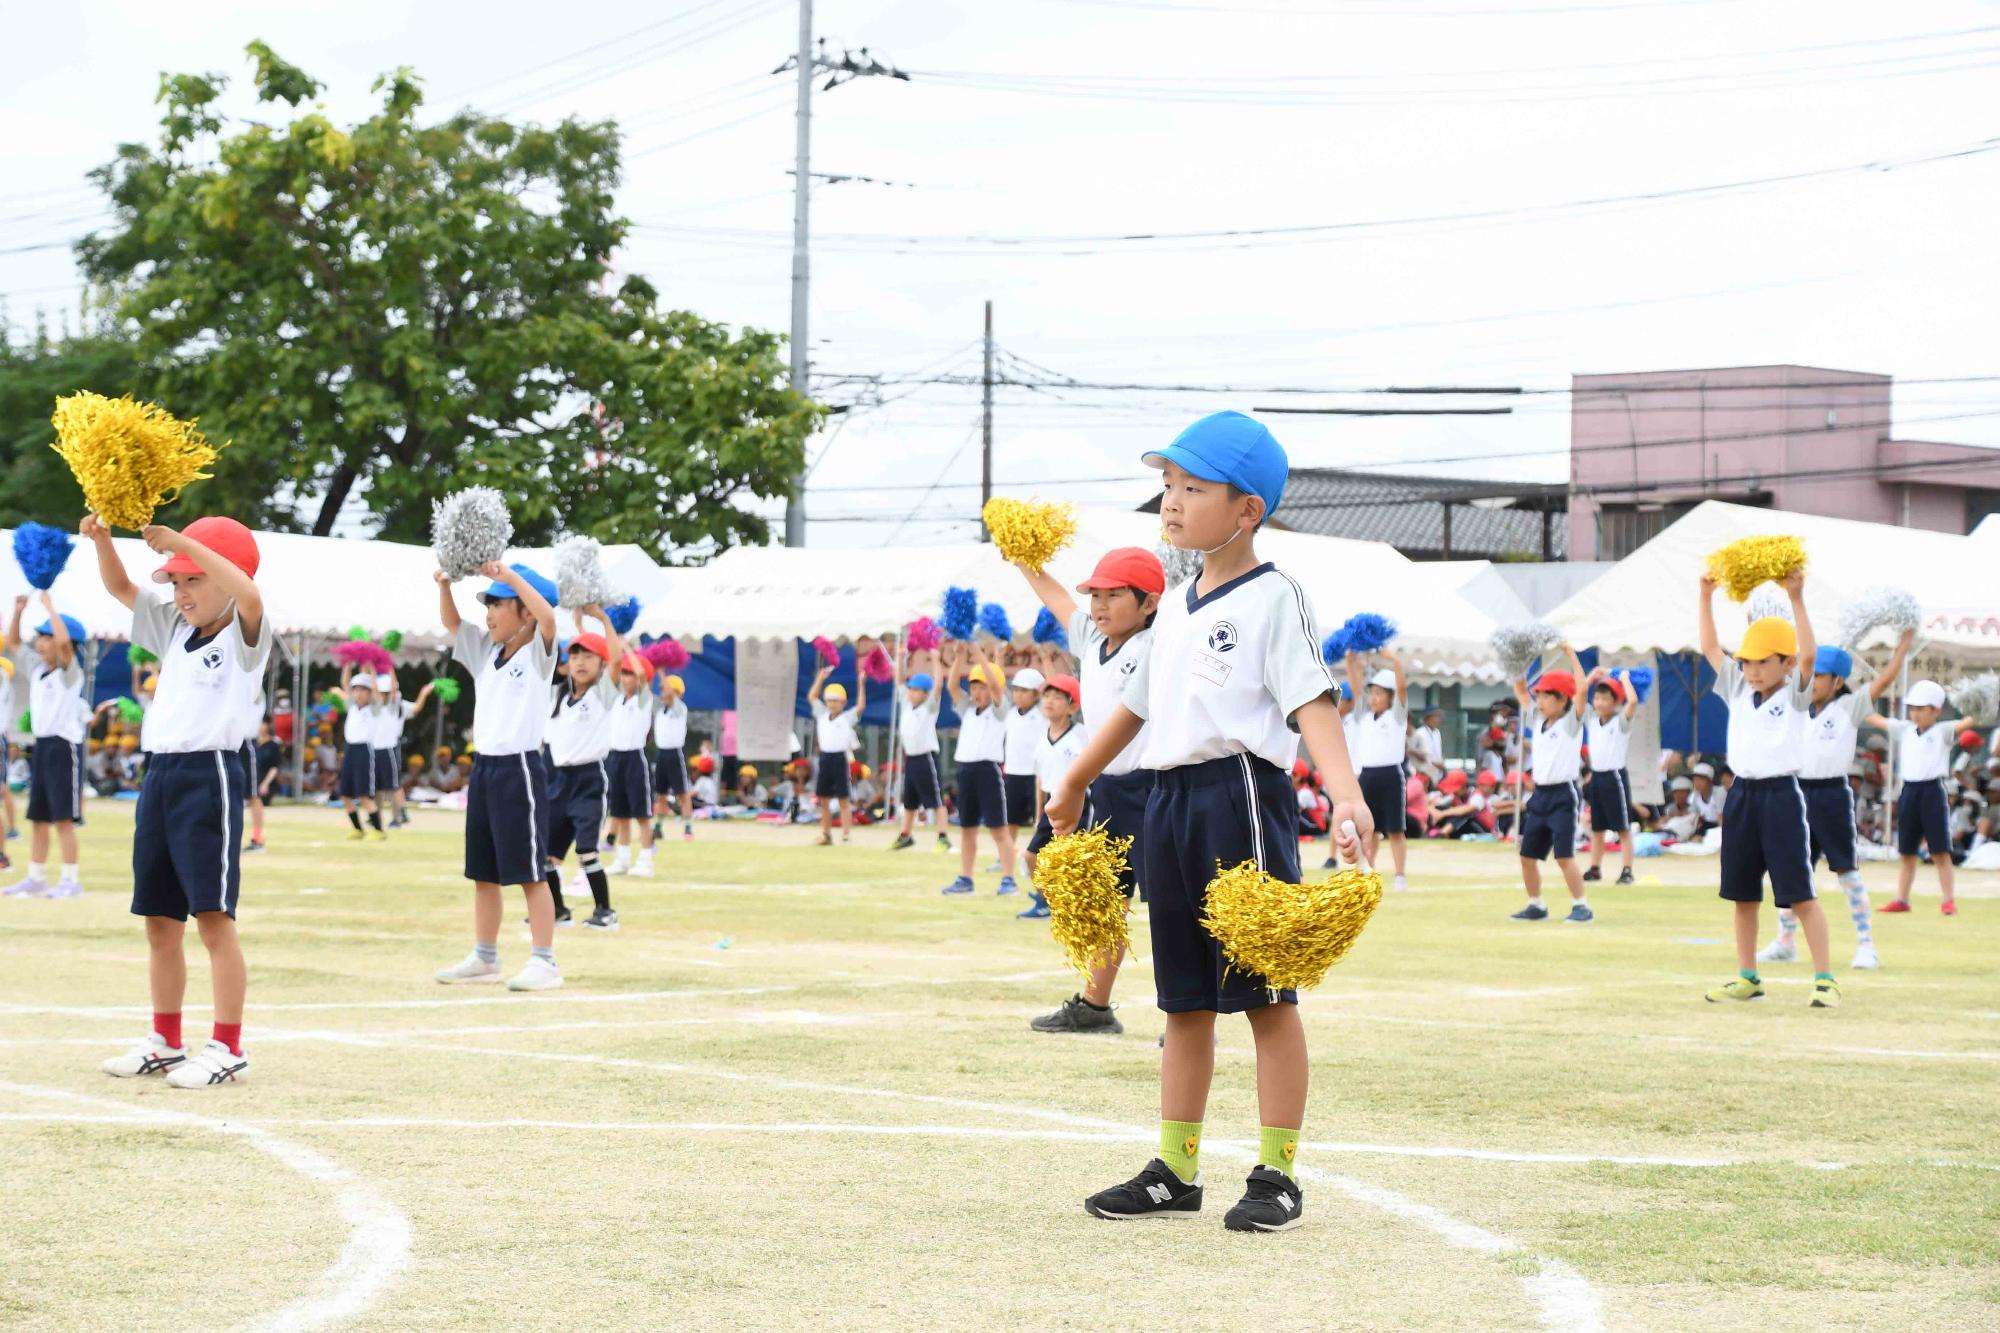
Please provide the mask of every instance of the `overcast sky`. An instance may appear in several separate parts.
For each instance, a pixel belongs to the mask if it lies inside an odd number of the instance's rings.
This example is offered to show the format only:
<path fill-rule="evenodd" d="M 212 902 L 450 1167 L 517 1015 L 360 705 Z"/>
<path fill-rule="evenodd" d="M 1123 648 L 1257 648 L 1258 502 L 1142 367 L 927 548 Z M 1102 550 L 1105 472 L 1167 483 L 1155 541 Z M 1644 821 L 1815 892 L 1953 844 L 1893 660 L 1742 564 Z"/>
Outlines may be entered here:
<path fill-rule="evenodd" d="M 816 30 L 836 48 L 867 46 L 913 79 L 865 79 L 815 99 L 814 169 L 879 179 L 817 187 L 811 335 L 816 382 L 833 401 L 875 401 L 815 443 L 813 545 L 948 540 L 976 530 L 979 388 L 907 380 L 978 372 L 981 302 L 991 297 L 1010 377 L 1242 387 L 1241 393 L 1003 388 L 994 474 L 1012 494 L 1131 505 L 1152 490 L 1136 455 L 1207 409 L 1367 399 L 1284 397 L 1255 389 L 1426 384 L 1565 386 L 1571 373 L 1792 362 L 1929 379 L 2000 374 L 1992 314 L 2000 291 L 2000 151 L 1923 164 L 1910 161 L 1999 141 L 2000 3 L 1989 0 L 1331 0 L 820 0 Z M 793 84 L 770 73 L 797 40 L 794 0 L 530 0 L 146 4 L 84 0 L 8 16 L 11 77 L 0 93 L 0 251 L 71 238 L 103 219 L 81 176 L 122 141 L 152 136 L 159 71 L 215 70 L 249 84 L 242 46 L 259 36 L 323 81 L 336 119 L 366 114 L 374 75 L 407 63 L 423 76 L 435 110 L 471 104 L 516 118 L 615 117 L 628 128 L 622 210 L 639 225 L 617 266 L 649 275 L 674 303 L 727 322 L 788 328 Z M 1542 394 L 1507 416 L 1401 420 L 1269 417 L 1296 465 L 1362 466 L 1548 481 L 1566 476 L 1566 399 Z M 1905 385 L 1895 398 L 1899 436 L 2000 444 L 2000 384 Z M 75 304 L 75 271 L 64 249 L 0 254 L 0 290 L 16 325 Z M 1635 196 L 1799 174 L 1811 179 L 1644 202 Z M 1273 235 L 1122 241 L 1128 235 L 1314 228 Z"/>

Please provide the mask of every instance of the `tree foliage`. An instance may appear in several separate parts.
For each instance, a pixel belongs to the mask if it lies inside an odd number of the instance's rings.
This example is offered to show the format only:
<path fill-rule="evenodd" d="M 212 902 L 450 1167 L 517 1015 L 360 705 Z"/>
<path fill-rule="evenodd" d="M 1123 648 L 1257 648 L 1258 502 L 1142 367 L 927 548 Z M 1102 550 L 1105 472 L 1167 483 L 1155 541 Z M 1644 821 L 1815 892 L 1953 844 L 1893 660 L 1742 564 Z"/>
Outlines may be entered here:
<path fill-rule="evenodd" d="M 91 386 L 131 386 L 138 376 L 138 363 L 129 338 L 95 333 L 56 340 L 39 330 L 29 342 L 18 347 L 0 338 L 0 526 L 13 527 L 30 520 L 71 528 L 81 516 L 82 504 L 77 485 L 63 462 L 51 448 L 50 413 L 55 397 Z"/>
<path fill-rule="evenodd" d="M 376 80 L 381 107 L 362 123 L 337 127 L 314 104 L 322 85 L 260 43 L 251 44 L 257 100 L 283 123 L 225 120 L 219 74 L 163 76 L 159 136 L 151 144 L 127 144 L 98 172 L 119 223 L 78 246 L 85 273 L 113 293 L 156 397 L 177 414 L 198 415 L 209 439 L 232 441 L 198 502 L 270 526 L 326 532 L 356 495 L 393 539 L 422 540 L 432 499 L 474 481 L 506 492 L 524 542 L 568 531 L 642 544 L 665 558 L 674 546 L 764 539 L 765 523 L 735 505 L 744 496 L 778 497 L 801 461 L 820 409 L 786 388 L 780 338 L 663 308 L 652 285 L 638 278 L 608 291 L 609 261 L 628 229 L 611 205 L 620 170 L 617 131 L 612 124 L 516 125 L 468 111 L 424 125 L 420 81 L 406 68 Z"/>

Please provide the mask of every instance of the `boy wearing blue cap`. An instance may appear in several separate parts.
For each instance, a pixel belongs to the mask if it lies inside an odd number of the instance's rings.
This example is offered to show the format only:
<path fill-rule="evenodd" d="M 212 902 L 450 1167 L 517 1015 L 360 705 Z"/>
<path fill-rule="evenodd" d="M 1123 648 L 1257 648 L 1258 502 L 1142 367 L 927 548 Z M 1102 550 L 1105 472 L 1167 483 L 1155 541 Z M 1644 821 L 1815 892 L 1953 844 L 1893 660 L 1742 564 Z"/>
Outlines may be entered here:
<path fill-rule="evenodd" d="M 1333 800 L 1331 822 L 1341 856 L 1352 861 L 1374 829 L 1351 762 L 1311 606 L 1299 585 L 1254 553 L 1255 532 L 1280 504 L 1289 469 L 1284 451 L 1261 422 L 1227 411 L 1203 418 L 1143 461 L 1163 471 L 1162 527 L 1172 545 L 1204 554 L 1202 573 L 1166 596 L 1154 623 L 1151 647 L 1108 716 L 1089 718 L 1095 736 L 1052 793 L 1046 813 L 1058 834 L 1075 829 L 1089 784 L 1144 728 L 1142 767 L 1154 771 L 1141 852 L 1150 906 L 1151 941 L 1159 1006 L 1167 1015 L 1162 1064 L 1160 1153 L 1135 1178 L 1086 1200 L 1091 1215 L 1114 1220 L 1193 1214 L 1201 1208 L 1200 1143 L 1213 1067 L 1217 1014 L 1246 1013 L 1256 1045 L 1261 1148 L 1243 1197 L 1224 1218 L 1232 1231 L 1284 1231 L 1299 1225 L 1303 1212 L 1295 1160 L 1308 1083 L 1306 1043 L 1293 992 L 1273 989 L 1231 967 L 1202 923 L 1207 887 L 1217 868 L 1252 860 L 1276 878 L 1297 883 L 1300 873 L 1291 771 L 1302 738 Z"/>
<path fill-rule="evenodd" d="M 35 647 L 38 660 L 29 677 L 30 723 L 33 741 L 27 807 L 30 830 L 30 853 L 24 878 L 6 890 L 6 895 L 69 898 L 81 895 L 76 824 L 82 819 L 83 745 L 90 718 L 83 694 L 86 677 L 76 649 L 84 628 L 72 617 L 59 614 L 49 591 L 39 595 L 48 618 L 36 631 Z M 9 653 L 22 644 L 22 620 L 29 598 L 17 595 L 5 642 Z M 48 884 L 46 871 L 52 831 L 62 859 L 60 876 L 54 885 Z"/>
<path fill-rule="evenodd" d="M 454 654 L 474 678 L 473 768 L 467 796 L 465 876 L 475 883 L 475 941 L 473 951 L 459 964 L 435 974 L 441 984 L 495 984 L 502 979 L 497 943 L 502 913 L 501 885 L 518 885 L 526 902 L 533 953 L 527 966 L 507 983 L 509 990 L 530 991 L 559 988 L 564 981 L 552 955 L 556 908 L 544 875 L 551 830 L 549 776 L 543 751 L 555 666 L 555 584 L 525 565 L 505 566 L 494 560 L 479 569 L 493 583 L 478 596 L 485 607 L 484 628 L 462 619 L 447 574 L 437 570 L 441 620 L 453 637 Z"/>
<path fill-rule="evenodd" d="M 941 705 L 935 678 L 940 669 L 935 650 L 911 652 L 905 665 L 905 700 L 898 724 L 903 766 L 901 801 L 903 806 L 902 827 L 890 850 L 903 850 L 914 846 L 913 831 L 918 810 L 929 812 L 936 835 L 936 850 L 950 851 L 943 808 L 943 783 L 939 765 L 937 729 Z"/>
<path fill-rule="evenodd" d="M 1806 751 L 1800 767 L 1800 785 L 1805 795 L 1813 863 L 1824 857 L 1844 891 L 1858 937 L 1852 967 L 1858 971 L 1879 968 L 1879 958 L 1873 944 L 1871 907 L 1856 855 L 1856 812 L 1849 772 L 1854 759 L 1858 729 L 1893 683 L 1911 647 L 1914 631 L 1905 632 L 1884 670 L 1861 692 L 1851 691 L 1847 682 L 1855 664 L 1848 649 L 1819 644 L 1814 659 L 1813 698 L 1806 727 Z M 1777 937 L 1756 955 L 1759 962 L 1796 962 L 1797 914 L 1781 907 Z"/>

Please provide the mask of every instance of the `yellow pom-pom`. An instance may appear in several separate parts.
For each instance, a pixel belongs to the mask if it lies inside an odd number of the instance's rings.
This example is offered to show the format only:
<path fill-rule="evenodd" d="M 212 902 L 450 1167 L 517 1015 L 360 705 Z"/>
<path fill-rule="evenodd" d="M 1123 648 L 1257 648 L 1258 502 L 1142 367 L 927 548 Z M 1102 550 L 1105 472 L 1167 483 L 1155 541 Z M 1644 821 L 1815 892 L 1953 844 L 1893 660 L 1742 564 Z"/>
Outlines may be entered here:
<path fill-rule="evenodd" d="M 1038 856 L 1033 883 L 1049 908 L 1051 931 L 1072 966 L 1087 978 L 1094 967 L 1110 961 L 1130 944 L 1127 924 L 1128 902 L 1119 885 L 1131 839 L 1112 837 L 1102 825 L 1052 839 Z"/>
<path fill-rule="evenodd" d="M 1708 572 L 1734 602 L 1744 602 L 1755 588 L 1766 582 L 1779 583 L 1806 564 L 1806 553 L 1801 542 L 1792 536 L 1760 536 L 1740 539 L 1712 552 L 1708 558 Z"/>
<path fill-rule="evenodd" d="M 1037 573 L 1074 538 L 1077 528 L 1073 509 L 1067 505 L 1023 501 L 996 496 L 987 502 L 982 511 L 983 520 L 1003 558 Z"/>
<path fill-rule="evenodd" d="M 157 506 L 169 502 L 183 485 L 211 475 L 203 470 L 219 456 L 192 421 L 180 421 L 155 404 L 135 402 L 130 395 L 114 400 L 89 391 L 58 398 L 51 419 L 58 437 L 53 447 L 69 466 L 83 492 L 86 508 L 114 526 L 136 531 L 148 525 Z"/>
<path fill-rule="evenodd" d="M 1203 926 L 1218 940 L 1233 970 L 1262 979 L 1270 988 L 1305 989 L 1318 985 L 1328 970 L 1350 950 L 1383 896 L 1382 876 L 1366 869 L 1346 869 L 1319 883 L 1298 885 L 1281 882 L 1248 861 L 1219 873 L 1208 885 Z"/>

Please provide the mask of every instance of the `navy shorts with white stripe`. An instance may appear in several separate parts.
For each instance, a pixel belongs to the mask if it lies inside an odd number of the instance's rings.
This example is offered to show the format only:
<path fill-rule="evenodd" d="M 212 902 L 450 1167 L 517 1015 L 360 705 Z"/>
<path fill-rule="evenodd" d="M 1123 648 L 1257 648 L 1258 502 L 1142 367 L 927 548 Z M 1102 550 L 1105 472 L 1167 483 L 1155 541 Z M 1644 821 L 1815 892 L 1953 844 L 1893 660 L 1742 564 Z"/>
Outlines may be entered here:
<path fill-rule="evenodd" d="M 344 799 L 359 799 L 373 796 L 376 792 L 375 771 L 370 747 L 351 743 L 343 755 L 338 777 L 337 794 Z"/>
<path fill-rule="evenodd" d="M 651 775 L 643 750 L 611 751 L 605 763 L 608 785 L 607 800 L 609 814 L 612 819 L 648 818 L 652 813 L 653 801 Z"/>
<path fill-rule="evenodd" d="M 902 803 L 906 808 L 924 810 L 941 809 L 943 788 L 937 754 L 931 754 L 905 756 L 902 789 Z"/>
<path fill-rule="evenodd" d="M 26 817 L 30 823 L 51 823 L 82 820 L 81 786 L 84 774 L 81 746 L 53 736 L 35 738 L 30 761 L 30 776 Z"/>
<path fill-rule="evenodd" d="M 1531 793 L 1523 816 L 1518 851 L 1523 859 L 1539 861 L 1553 855 L 1558 860 L 1574 859 L 1576 852 L 1581 796 L 1574 782 L 1539 786 Z"/>
<path fill-rule="evenodd" d="M 375 790 L 386 794 L 398 790 L 401 785 L 401 747 L 381 748 L 371 747 L 370 751 L 374 765 L 373 774 Z"/>
<path fill-rule="evenodd" d="M 574 845 L 579 857 L 599 851 L 603 825 L 607 813 L 607 774 L 603 765 L 594 761 L 589 763 L 554 767 L 549 783 L 550 824 L 547 855 L 558 863 Z"/>
<path fill-rule="evenodd" d="M 1626 771 L 1622 769 L 1592 771 L 1588 780 L 1587 795 L 1593 831 L 1598 833 L 1627 831 L 1630 820 L 1629 790 Z"/>
<path fill-rule="evenodd" d="M 540 752 L 509 755 L 475 755 L 467 799 L 465 877 L 479 883 L 527 885 L 544 881 L 551 820 L 547 768 Z"/>
<path fill-rule="evenodd" d="M 1781 908 L 1814 898 L 1806 802 L 1797 778 L 1789 776 L 1755 779 L 1738 776 L 1728 790 L 1723 814 L 1720 897 L 1735 902 L 1763 902 L 1763 881 L 1768 874 L 1773 901 Z"/>
<path fill-rule="evenodd" d="M 240 854 L 246 786 L 238 751 L 198 751 L 150 755 L 135 815 L 132 914 L 185 921 L 192 914 L 223 912 L 235 918 L 240 886 Z"/>

